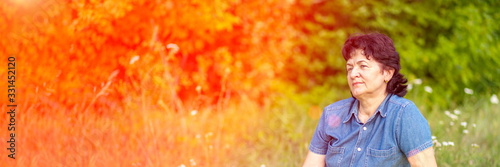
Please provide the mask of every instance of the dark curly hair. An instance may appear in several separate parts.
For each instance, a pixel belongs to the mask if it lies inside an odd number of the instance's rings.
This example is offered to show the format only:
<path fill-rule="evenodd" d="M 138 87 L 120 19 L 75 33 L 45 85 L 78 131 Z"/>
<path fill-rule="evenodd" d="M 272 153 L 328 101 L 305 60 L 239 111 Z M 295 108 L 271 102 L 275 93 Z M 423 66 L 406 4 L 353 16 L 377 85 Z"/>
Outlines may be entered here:
<path fill-rule="evenodd" d="M 363 50 L 366 57 L 370 59 L 370 58 L 374 58 L 378 62 L 383 64 L 383 70 L 395 69 L 394 74 L 388 83 L 386 91 L 389 93 L 395 94 L 401 97 L 405 96 L 407 92 L 407 79 L 399 72 L 401 68 L 400 63 L 400 59 L 399 55 L 394 46 L 392 39 L 387 36 L 383 34 L 377 33 L 370 33 L 372 34 L 358 35 L 352 36 L 347 39 L 343 46 L 342 51 L 343 56 L 346 61 L 352 56 L 351 53 L 358 49 Z"/>

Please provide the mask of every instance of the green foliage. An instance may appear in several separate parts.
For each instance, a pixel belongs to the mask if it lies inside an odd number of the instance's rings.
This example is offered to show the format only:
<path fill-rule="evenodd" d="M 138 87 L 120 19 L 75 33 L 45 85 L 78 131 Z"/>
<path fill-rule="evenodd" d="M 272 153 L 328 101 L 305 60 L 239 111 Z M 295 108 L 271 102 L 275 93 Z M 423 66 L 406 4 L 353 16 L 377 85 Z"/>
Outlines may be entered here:
<path fill-rule="evenodd" d="M 414 19 L 400 19 L 404 26 L 399 31 L 395 29 L 387 29 L 393 35 L 400 53 L 403 58 L 402 61 L 403 68 L 406 68 L 405 72 L 409 73 L 411 77 L 422 78 L 429 81 L 425 84 L 436 84 L 436 88 L 443 90 L 441 98 L 448 96 L 454 97 L 450 100 L 460 103 L 463 101 L 465 94 L 463 90 L 469 88 L 480 94 L 498 91 L 500 87 L 499 80 L 496 76 L 500 75 L 500 57 L 496 56 L 499 52 L 500 40 L 499 35 L 500 29 L 494 21 L 499 19 L 499 15 L 494 12 L 498 10 L 499 6 L 490 6 L 486 3 L 471 2 L 462 4 L 450 2 L 444 3 L 418 3 L 412 4 L 414 10 L 408 10 L 401 14 Z M 402 31 L 409 30 L 405 27 L 417 27 L 419 31 L 413 35 L 412 31 L 404 33 Z M 414 23 L 415 18 L 417 22 L 415 26 L 407 23 Z M 397 35 L 404 34 L 402 39 Z"/>
<path fill-rule="evenodd" d="M 468 88 L 473 90 L 475 94 L 485 94 L 498 92 L 500 88 L 500 76 L 500 51 L 500 27 L 496 21 L 500 19 L 500 14 L 496 11 L 500 10 L 500 1 L 454 1 L 450 0 L 436 1 L 396 1 L 392 0 L 372 1 L 315 1 L 316 3 L 301 1 L 297 3 L 297 16 L 302 23 L 294 26 L 302 32 L 297 48 L 299 57 L 289 62 L 301 70 L 293 81 L 301 88 L 309 90 L 321 85 L 328 85 L 339 88 L 346 88 L 344 62 L 340 51 L 344 41 L 350 34 L 359 33 L 380 32 L 388 35 L 393 39 L 402 59 L 402 73 L 409 78 L 410 83 L 416 79 L 422 79 L 424 85 L 432 85 L 436 93 L 432 96 L 441 107 L 449 107 L 455 103 L 462 103 L 466 94 L 463 89 Z"/>

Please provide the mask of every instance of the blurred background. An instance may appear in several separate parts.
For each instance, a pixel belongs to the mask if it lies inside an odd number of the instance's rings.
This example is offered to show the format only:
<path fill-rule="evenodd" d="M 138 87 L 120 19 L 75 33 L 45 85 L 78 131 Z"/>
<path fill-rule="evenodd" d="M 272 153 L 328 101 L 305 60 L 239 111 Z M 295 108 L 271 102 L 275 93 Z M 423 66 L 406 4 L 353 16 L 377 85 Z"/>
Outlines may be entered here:
<path fill-rule="evenodd" d="M 198 0 L 175 1 L 171 0 L 0 0 L 0 51 L 4 67 L 0 69 L 0 78 L 7 78 L 7 56 L 16 55 L 18 105 L 16 133 L 16 161 L 8 158 L 7 144 L 1 144 L 0 164 L 23 166 L 241 166 L 300 166 L 307 152 L 309 143 L 323 107 L 336 101 L 350 97 L 341 50 L 344 41 L 352 34 L 378 32 L 386 34 L 392 38 L 401 57 L 402 72 L 409 80 L 409 92 L 405 97 L 415 102 L 431 126 L 439 166 L 498 166 L 500 124 L 496 118 L 499 116 L 500 72 L 500 0 L 437 0 L 433 1 L 411 0 L 216 0 L 212 1 Z M 7 81 L 1 83 L 0 141 L 8 141 Z"/>

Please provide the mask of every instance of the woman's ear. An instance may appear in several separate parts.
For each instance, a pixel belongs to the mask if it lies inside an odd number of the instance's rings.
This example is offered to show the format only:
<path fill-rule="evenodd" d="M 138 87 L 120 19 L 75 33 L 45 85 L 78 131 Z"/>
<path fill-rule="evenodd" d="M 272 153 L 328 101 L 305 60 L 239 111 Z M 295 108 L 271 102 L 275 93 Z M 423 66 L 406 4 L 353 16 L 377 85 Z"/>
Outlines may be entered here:
<path fill-rule="evenodd" d="M 391 79 L 392 79 L 393 76 L 395 71 L 393 68 L 391 68 L 387 70 L 384 70 L 384 80 L 389 81 Z"/>

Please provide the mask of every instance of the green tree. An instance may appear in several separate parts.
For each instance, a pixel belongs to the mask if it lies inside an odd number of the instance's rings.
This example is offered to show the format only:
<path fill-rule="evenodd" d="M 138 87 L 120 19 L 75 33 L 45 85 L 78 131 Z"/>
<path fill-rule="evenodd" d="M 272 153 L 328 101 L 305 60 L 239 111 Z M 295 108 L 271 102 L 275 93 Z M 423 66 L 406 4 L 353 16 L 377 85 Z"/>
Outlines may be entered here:
<path fill-rule="evenodd" d="M 500 79 L 494 76 L 500 76 L 500 59 L 499 55 L 500 41 L 499 37 L 500 27 L 495 21 L 500 19 L 498 12 L 500 6 L 498 1 L 401 1 L 392 0 L 367 1 L 314 1 L 315 3 L 307 1 L 298 2 L 299 10 L 298 15 L 304 22 L 296 27 L 304 34 L 298 44 L 301 55 L 300 61 L 295 62 L 299 67 L 304 67 L 303 77 L 297 82 L 299 86 L 307 89 L 318 85 L 327 84 L 338 87 L 345 85 L 343 61 L 340 51 L 343 42 L 350 34 L 357 33 L 379 32 L 389 35 L 394 41 L 402 59 L 403 72 L 411 81 L 417 78 L 424 79 L 424 85 L 434 86 L 435 94 L 430 98 L 444 107 L 449 107 L 450 101 L 460 103 L 465 97 L 464 88 L 469 88 L 480 94 L 496 92 L 500 89 Z"/>

